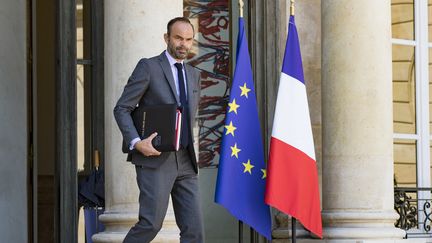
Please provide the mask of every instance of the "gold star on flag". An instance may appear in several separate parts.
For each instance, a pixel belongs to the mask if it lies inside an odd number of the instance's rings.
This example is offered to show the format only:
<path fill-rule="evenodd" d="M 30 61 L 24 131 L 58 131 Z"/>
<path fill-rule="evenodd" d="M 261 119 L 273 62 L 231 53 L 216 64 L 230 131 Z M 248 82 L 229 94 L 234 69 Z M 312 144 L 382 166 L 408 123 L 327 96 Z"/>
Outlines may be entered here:
<path fill-rule="evenodd" d="M 230 108 L 229 111 L 230 112 L 234 111 L 237 115 L 237 108 L 241 107 L 239 106 L 241 105 L 236 104 L 236 102 L 234 98 L 233 102 L 232 102 L 228 104 Z"/>
<path fill-rule="evenodd" d="M 249 172 L 251 175 L 252 173 L 252 169 L 254 166 L 250 164 L 250 160 L 248 160 L 247 163 L 241 163 L 244 165 L 245 169 L 244 168 L 244 173 Z"/>
<path fill-rule="evenodd" d="M 237 149 L 237 145 L 236 142 L 234 146 L 230 146 L 231 150 L 232 150 L 231 157 L 235 156 L 238 160 L 238 153 L 242 150 L 238 148 Z"/>
<path fill-rule="evenodd" d="M 231 120 L 229 125 L 225 125 L 225 127 L 227 130 L 225 135 L 232 134 L 233 138 L 234 136 L 234 132 L 237 128 L 234 126 L 233 125 Z"/>
<path fill-rule="evenodd" d="M 248 88 L 247 87 L 245 82 L 243 86 L 240 86 L 241 92 L 241 96 L 246 96 L 247 99 L 248 97 L 248 92 L 252 91 Z"/>
<path fill-rule="evenodd" d="M 266 170 L 265 169 L 261 169 L 261 170 L 263 174 L 262 179 L 265 179 L 266 177 Z"/>

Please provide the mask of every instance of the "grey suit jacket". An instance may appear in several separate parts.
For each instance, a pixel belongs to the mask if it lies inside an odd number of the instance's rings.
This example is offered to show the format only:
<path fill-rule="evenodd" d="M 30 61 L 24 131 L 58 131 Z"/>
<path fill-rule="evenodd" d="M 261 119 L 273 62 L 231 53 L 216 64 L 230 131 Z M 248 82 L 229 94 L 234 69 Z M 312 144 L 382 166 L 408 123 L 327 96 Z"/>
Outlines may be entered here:
<path fill-rule="evenodd" d="M 121 96 L 118 101 L 114 109 L 114 115 L 123 136 L 124 141 L 128 144 L 135 138 L 139 136 L 131 117 L 131 112 L 136 108 L 137 104 L 144 105 L 176 104 L 180 105 L 180 99 L 176 91 L 175 81 L 167 58 L 163 51 L 160 55 L 150 58 L 144 58 L 139 61 L 128 81 Z M 187 91 L 189 110 L 189 121 L 191 136 L 189 141 L 193 141 L 193 131 L 192 127 L 195 120 L 200 94 L 200 76 L 199 71 L 186 63 L 185 69 L 187 84 Z M 175 152 L 164 152 L 159 156 L 145 156 L 133 149 L 128 155 L 128 160 L 134 164 L 154 168 L 159 166 L 166 161 L 171 159 L 175 159 Z M 197 173 L 197 159 L 192 142 L 187 148 L 195 170 Z"/>

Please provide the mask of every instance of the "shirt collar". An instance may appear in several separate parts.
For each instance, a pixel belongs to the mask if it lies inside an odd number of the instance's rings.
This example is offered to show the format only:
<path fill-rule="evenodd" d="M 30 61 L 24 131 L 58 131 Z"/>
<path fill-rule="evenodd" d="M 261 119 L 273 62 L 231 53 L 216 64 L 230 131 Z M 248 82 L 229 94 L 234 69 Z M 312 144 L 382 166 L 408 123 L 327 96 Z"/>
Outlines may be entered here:
<path fill-rule="evenodd" d="M 177 63 L 179 62 L 170 55 L 172 54 L 169 54 L 169 53 L 166 49 L 165 54 L 170 64 L 170 66 L 172 66 L 176 63 Z M 183 66 L 184 65 L 184 61 L 183 60 L 180 62 Z"/>

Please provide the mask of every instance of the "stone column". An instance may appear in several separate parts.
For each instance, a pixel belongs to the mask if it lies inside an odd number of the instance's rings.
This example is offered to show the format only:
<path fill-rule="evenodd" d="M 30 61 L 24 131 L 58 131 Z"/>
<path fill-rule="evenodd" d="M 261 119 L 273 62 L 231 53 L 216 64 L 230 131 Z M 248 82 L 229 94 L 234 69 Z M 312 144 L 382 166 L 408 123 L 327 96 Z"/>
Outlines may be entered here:
<path fill-rule="evenodd" d="M 405 232 L 394 227 L 397 215 L 393 209 L 393 149 L 392 108 L 391 17 L 390 0 L 322 0 L 322 86 L 323 140 L 323 165 L 322 188 L 324 235 L 325 239 L 352 239 L 352 242 L 392 242 L 403 237 Z"/>
<path fill-rule="evenodd" d="M 106 204 L 105 213 L 99 217 L 106 227 L 105 231 L 93 236 L 94 242 L 121 242 L 132 225 L 137 222 L 138 210 L 138 190 L 134 166 L 125 161 L 127 156 L 121 152 L 122 137 L 113 117 L 113 108 L 122 91 L 127 80 L 140 58 L 158 55 L 167 48 L 162 36 L 166 31 L 166 24 L 172 17 L 183 16 L 183 0 L 140 1 L 128 0 L 105 0 L 104 4 L 105 60 L 105 169 L 105 188 Z M 179 234 L 174 218 L 172 207 L 170 207 L 162 230 L 153 242 L 178 242 Z"/>

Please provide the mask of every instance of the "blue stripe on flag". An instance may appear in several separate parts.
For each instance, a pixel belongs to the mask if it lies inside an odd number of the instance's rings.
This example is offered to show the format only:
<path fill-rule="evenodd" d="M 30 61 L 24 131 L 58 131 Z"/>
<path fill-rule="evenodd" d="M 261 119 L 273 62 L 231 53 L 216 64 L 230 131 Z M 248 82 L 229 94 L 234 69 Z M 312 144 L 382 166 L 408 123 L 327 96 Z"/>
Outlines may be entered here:
<path fill-rule="evenodd" d="M 295 37 L 298 36 L 296 27 L 295 22 L 294 16 L 291 15 L 289 20 L 288 39 L 286 43 L 286 49 L 283 62 L 282 68 L 282 72 L 300 81 L 304 84 L 305 83 L 303 73 L 302 62 L 299 42 L 298 38 Z"/>

